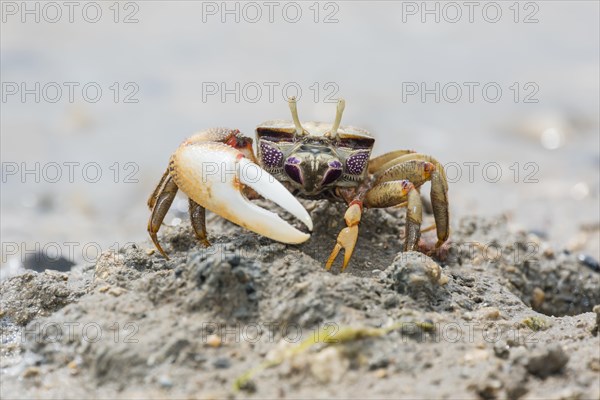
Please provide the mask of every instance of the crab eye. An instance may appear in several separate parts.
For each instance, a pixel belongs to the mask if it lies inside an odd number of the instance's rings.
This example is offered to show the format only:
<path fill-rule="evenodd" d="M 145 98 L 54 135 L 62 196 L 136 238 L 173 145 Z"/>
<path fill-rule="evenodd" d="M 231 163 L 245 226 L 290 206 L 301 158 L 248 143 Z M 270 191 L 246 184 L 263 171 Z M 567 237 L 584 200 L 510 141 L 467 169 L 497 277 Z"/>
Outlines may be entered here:
<path fill-rule="evenodd" d="M 283 158 L 283 153 L 275 146 L 269 144 L 264 141 L 260 141 L 261 159 L 264 166 L 272 168 L 280 166 Z"/>
<path fill-rule="evenodd" d="M 337 180 L 342 174 L 342 170 L 340 169 L 336 170 L 334 169 L 330 169 L 325 175 L 322 182 L 322 185 L 327 185 Z"/>
<path fill-rule="evenodd" d="M 284 169 L 286 173 L 290 178 L 298 183 L 302 184 L 302 174 L 299 165 L 301 161 L 297 158 L 292 156 L 287 159 L 285 164 Z"/>
<path fill-rule="evenodd" d="M 330 161 L 328 164 L 330 168 L 327 171 L 324 176 L 321 184 L 323 185 L 327 185 L 333 182 L 339 178 L 342 174 L 342 165 L 340 161 L 334 160 L 335 161 Z"/>
<path fill-rule="evenodd" d="M 347 158 L 346 163 L 346 168 L 348 173 L 354 175 L 360 175 L 363 171 L 368 161 L 369 155 L 369 151 L 357 151 Z"/>

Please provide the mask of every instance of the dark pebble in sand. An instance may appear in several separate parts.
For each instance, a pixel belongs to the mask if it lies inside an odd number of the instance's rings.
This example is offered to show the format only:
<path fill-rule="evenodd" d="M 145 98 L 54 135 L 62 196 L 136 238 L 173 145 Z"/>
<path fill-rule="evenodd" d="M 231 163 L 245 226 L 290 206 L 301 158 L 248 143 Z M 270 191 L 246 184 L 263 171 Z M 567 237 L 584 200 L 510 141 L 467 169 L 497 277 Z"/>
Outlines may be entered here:
<path fill-rule="evenodd" d="M 583 254 L 579 254 L 577 258 L 580 263 L 597 272 L 600 272 L 600 266 L 599 262 L 592 257 L 588 255 Z"/>
<path fill-rule="evenodd" d="M 27 269 L 39 272 L 43 272 L 48 269 L 64 272 L 70 271 L 71 268 L 75 263 L 62 256 L 55 256 L 49 255 L 42 251 L 39 251 L 26 256 L 23 262 L 23 266 Z"/>
<path fill-rule="evenodd" d="M 226 369 L 230 367 L 231 363 L 229 359 L 227 358 L 218 358 L 213 362 L 213 366 L 216 368 L 221 369 Z"/>

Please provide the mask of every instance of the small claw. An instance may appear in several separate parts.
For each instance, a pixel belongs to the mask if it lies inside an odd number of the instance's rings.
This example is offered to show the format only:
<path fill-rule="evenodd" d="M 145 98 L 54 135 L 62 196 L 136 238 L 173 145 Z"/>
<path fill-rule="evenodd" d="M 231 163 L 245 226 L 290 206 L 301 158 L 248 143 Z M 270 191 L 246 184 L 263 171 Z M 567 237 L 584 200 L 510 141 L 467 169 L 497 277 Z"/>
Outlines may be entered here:
<path fill-rule="evenodd" d="M 271 175 L 234 148 L 222 143 L 206 142 L 180 147 L 171 159 L 172 174 L 179 188 L 198 204 L 232 222 L 256 233 L 281 242 L 294 244 L 301 243 L 309 239 L 310 235 L 295 228 L 274 213 L 251 203 L 243 194 L 243 185 L 248 186 L 267 199 L 271 200 L 304 223 L 312 231 L 313 225 L 309 214 L 294 196 L 278 181 Z"/>
<path fill-rule="evenodd" d="M 358 226 L 356 225 L 354 226 L 345 228 L 339 233 L 335 247 L 330 255 L 326 264 L 326 269 L 329 270 L 331 269 L 332 265 L 335 260 L 341 249 L 345 249 L 344 255 L 344 259 L 343 264 L 341 269 L 342 273 L 346 268 L 352 256 L 357 239 L 358 235 Z"/>
<path fill-rule="evenodd" d="M 346 268 L 351 258 L 357 241 L 358 233 L 358 225 L 360 221 L 362 212 L 362 203 L 358 202 L 352 202 L 345 214 L 344 217 L 347 227 L 341 230 L 337 238 L 337 242 L 329 257 L 325 267 L 329 271 L 341 249 L 345 250 L 344 255 L 344 259 L 341 271 L 343 272 Z"/>

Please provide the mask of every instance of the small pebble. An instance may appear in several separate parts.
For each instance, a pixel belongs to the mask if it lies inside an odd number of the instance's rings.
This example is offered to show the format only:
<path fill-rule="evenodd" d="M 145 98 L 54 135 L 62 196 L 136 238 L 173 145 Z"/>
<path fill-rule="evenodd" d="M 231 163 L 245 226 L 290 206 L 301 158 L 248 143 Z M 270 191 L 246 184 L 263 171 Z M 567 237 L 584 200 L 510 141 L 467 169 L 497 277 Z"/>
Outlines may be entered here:
<path fill-rule="evenodd" d="M 545 293 L 541 288 L 537 287 L 533 289 L 532 296 L 532 301 L 531 299 L 533 309 L 540 309 L 545 299 Z"/>
<path fill-rule="evenodd" d="M 118 297 L 123 294 L 127 292 L 127 290 L 119 287 L 114 287 L 109 290 L 108 289 L 108 294 L 109 294 L 115 297 Z"/>
<path fill-rule="evenodd" d="M 493 399 L 498 398 L 498 392 L 502 389 L 503 385 L 501 381 L 497 379 L 491 379 L 489 378 L 482 382 L 478 384 L 478 392 L 481 398 L 488 399 Z"/>
<path fill-rule="evenodd" d="M 74 360 L 68 363 L 70 364 L 67 365 L 69 369 L 69 373 L 72 375 L 76 375 L 79 373 L 78 366 L 77 362 Z"/>
<path fill-rule="evenodd" d="M 582 264 L 586 266 L 596 272 L 600 272 L 600 266 L 599 262 L 592 257 L 588 255 L 583 254 L 579 254 L 577 257 L 578 261 Z"/>
<path fill-rule="evenodd" d="M 376 370 L 375 370 L 374 374 L 376 378 L 382 379 L 387 377 L 388 375 L 387 370 L 383 368 L 381 368 Z"/>
<path fill-rule="evenodd" d="M 23 374 L 23 378 L 31 378 L 39 375 L 40 373 L 40 369 L 36 367 L 30 367 L 26 369 Z"/>
<path fill-rule="evenodd" d="M 482 264 L 483 262 L 483 257 L 482 257 L 479 255 L 478 255 L 474 257 L 472 261 L 472 265 L 477 266 Z"/>
<path fill-rule="evenodd" d="M 446 275 L 442 273 L 438 281 L 438 283 L 441 287 L 442 286 L 446 285 L 449 281 L 449 277 Z"/>
<path fill-rule="evenodd" d="M 173 385 L 173 383 L 169 376 L 164 375 L 160 377 L 159 378 L 158 382 L 161 387 L 166 388 L 171 388 Z"/>
<path fill-rule="evenodd" d="M 217 359 L 213 362 L 213 366 L 216 368 L 221 369 L 226 369 L 230 367 L 231 365 L 230 359 L 222 357 Z"/>
<path fill-rule="evenodd" d="M 554 258 L 555 254 L 554 250 L 550 247 L 546 247 L 543 251 L 543 255 L 547 258 Z"/>
<path fill-rule="evenodd" d="M 222 342 L 221 337 L 218 335 L 212 334 L 207 337 L 206 344 L 211 347 L 216 348 L 221 346 Z"/>
<path fill-rule="evenodd" d="M 500 316 L 500 312 L 498 308 L 494 307 L 484 307 L 478 310 L 477 309 L 477 314 L 480 319 L 495 320 L 499 318 Z"/>
<path fill-rule="evenodd" d="M 496 356 L 502 359 L 506 359 L 509 357 L 510 351 L 510 346 L 505 342 L 501 340 L 497 341 L 494 345 L 494 352 Z"/>

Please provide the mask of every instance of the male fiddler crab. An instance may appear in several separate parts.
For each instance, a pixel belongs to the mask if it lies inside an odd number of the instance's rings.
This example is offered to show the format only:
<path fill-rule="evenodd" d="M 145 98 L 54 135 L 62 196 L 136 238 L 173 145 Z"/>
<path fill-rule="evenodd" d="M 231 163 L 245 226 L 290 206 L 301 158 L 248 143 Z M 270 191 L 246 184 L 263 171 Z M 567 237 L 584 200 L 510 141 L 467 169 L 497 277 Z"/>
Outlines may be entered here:
<path fill-rule="evenodd" d="M 341 249 L 345 250 L 342 271 L 347 267 L 357 240 L 359 223 L 364 208 L 407 207 L 404 251 L 417 250 L 421 233 L 422 209 L 419 187 L 428 181 L 432 182 L 430 194 L 438 241 L 434 248 L 439 248 L 449 237 L 448 186 L 444 171 L 440 163 L 430 156 L 409 150 L 397 150 L 369 159 L 375 139 L 364 129 L 340 125 L 345 105 L 343 98 L 338 101 L 334 124 L 318 122 L 301 123 L 297 111 L 296 98 L 289 98 L 292 121 L 272 120 L 256 127 L 257 157 L 253 154 L 252 139 L 243 136 L 238 129 L 213 128 L 198 133 L 184 141 L 171 157 L 168 167 L 148 201 L 151 214 L 148 225 L 148 231 L 153 242 L 162 255 L 168 259 L 157 238 L 157 232 L 179 189 L 188 196 L 191 224 L 198 240 L 205 246 L 211 246 L 206 236 L 205 209 L 258 234 L 283 243 L 298 244 L 309 239 L 310 235 L 292 226 L 275 213 L 253 204 L 249 200 L 263 197 L 274 202 L 299 220 L 312 232 L 312 218 L 295 197 L 345 202 L 348 206 L 344 217 L 347 227 L 342 229 L 325 267 L 329 270 Z"/>

